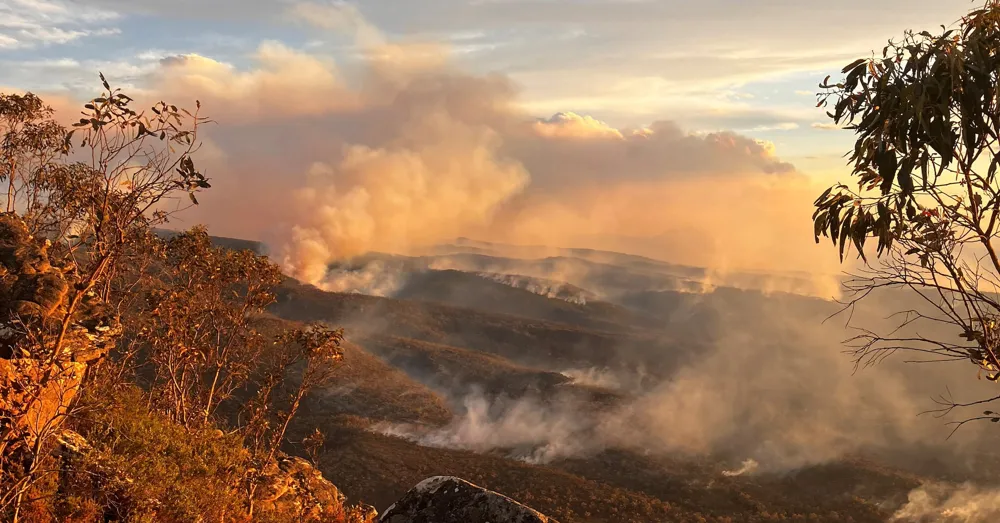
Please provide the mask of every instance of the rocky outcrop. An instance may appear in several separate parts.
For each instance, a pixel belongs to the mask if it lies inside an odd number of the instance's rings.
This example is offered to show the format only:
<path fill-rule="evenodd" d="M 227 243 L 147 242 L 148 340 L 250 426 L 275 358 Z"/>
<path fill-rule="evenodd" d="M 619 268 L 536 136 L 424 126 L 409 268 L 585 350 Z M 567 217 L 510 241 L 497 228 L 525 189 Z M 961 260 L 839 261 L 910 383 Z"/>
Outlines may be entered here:
<path fill-rule="evenodd" d="M 555 520 L 500 494 L 480 487 L 461 479 L 453 477 L 440 476 L 426 479 L 414 487 L 401 499 L 386 510 L 379 520 L 379 523 L 559 523 Z"/>
<path fill-rule="evenodd" d="M 260 504 L 262 509 L 282 514 L 293 515 L 300 521 L 319 521 L 329 508 L 344 506 L 346 498 L 335 485 L 323 477 L 322 473 L 304 459 L 290 456 L 279 456 L 276 461 L 265 470 L 266 476 Z"/>
<path fill-rule="evenodd" d="M 278 514 L 290 521 L 330 521 L 330 517 L 342 517 L 346 523 L 370 523 L 375 521 L 378 515 L 374 507 L 363 505 L 348 506 L 345 497 L 336 486 L 324 477 L 321 472 L 310 463 L 302 458 L 284 455 L 280 455 L 273 464 L 266 469 L 265 485 L 260 504 L 261 509 L 272 514 Z"/>
<path fill-rule="evenodd" d="M 8 359 L 25 358 L 41 358 L 82 363 L 88 363 L 103 357 L 114 344 L 120 333 L 120 324 L 94 292 L 82 296 L 76 304 L 71 305 L 71 289 L 79 283 L 76 267 L 70 257 L 49 255 L 53 244 L 48 240 L 33 237 L 24 222 L 14 214 L 4 213 L 0 215 L 0 358 Z M 37 335 L 41 332 L 53 337 L 58 333 L 71 306 L 73 311 L 61 348 L 61 354 L 54 356 L 46 352 L 48 345 L 38 345 Z"/>
<path fill-rule="evenodd" d="M 68 362 L 52 367 L 42 365 L 39 360 L 26 358 L 4 359 L 0 358 L 0 424 L 13 423 L 23 432 L 28 442 L 33 441 L 41 434 L 57 427 L 75 396 L 87 368 L 87 363 Z M 53 373 L 46 378 L 47 370 Z"/>
<path fill-rule="evenodd" d="M 22 440 L 28 443 L 39 434 L 55 428 L 76 393 L 88 364 L 103 357 L 114 344 L 120 333 L 120 327 L 115 318 L 107 313 L 99 298 L 93 292 L 70 305 L 70 291 L 78 282 L 75 268 L 68 256 L 54 257 L 50 255 L 51 242 L 32 236 L 24 222 L 13 213 L 0 214 L 0 427 L 12 427 L 25 436 Z M 59 354 L 52 353 L 67 316 L 70 320 L 62 336 Z"/>

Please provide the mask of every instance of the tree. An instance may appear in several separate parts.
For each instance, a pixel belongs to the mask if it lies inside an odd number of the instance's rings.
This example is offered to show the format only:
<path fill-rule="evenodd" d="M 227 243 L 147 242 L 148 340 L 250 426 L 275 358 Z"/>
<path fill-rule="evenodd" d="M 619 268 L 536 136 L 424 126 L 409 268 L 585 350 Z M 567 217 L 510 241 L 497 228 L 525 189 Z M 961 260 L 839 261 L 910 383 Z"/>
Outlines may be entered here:
<path fill-rule="evenodd" d="M 50 119 L 54 112 L 35 95 L 0 95 L 0 180 L 7 183 L 7 212 L 2 214 L 3 248 L 0 320 L 4 327 L 0 355 L 8 370 L 0 408 L 0 515 L 10 513 L 16 522 L 23 492 L 44 473 L 37 467 L 53 430 L 50 422 L 41 431 L 28 419 L 47 400 L 59 403 L 52 411 L 60 418 L 72 394 L 46 400 L 47 390 L 63 388 L 67 369 L 89 359 L 100 338 L 113 339 L 115 319 L 105 310 L 112 283 L 125 266 L 122 261 L 153 226 L 164 223 L 177 208 L 168 204 L 181 192 L 196 204 L 195 193 L 210 186 L 205 176 L 196 170 L 191 155 L 197 149 L 196 130 L 206 119 L 161 101 L 150 108 L 149 114 L 131 109 L 132 99 L 109 85 L 102 74 L 103 94 L 85 105 L 81 120 L 69 132 Z"/>
<path fill-rule="evenodd" d="M 1000 380 L 1000 264 L 995 241 L 1000 231 L 1000 181 L 996 178 L 1000 160 L 1000 1 L 989 0 L 983 7 L 970 12 L 952 30 L 942 26 L 940 33 L 906 32 L 901 40 L 888 42 L 880 57 L 856 60 L 841 71 L 845 76 L 836 83 L 824 79 L 818 105 L 830 108 L 829 118 L 857 134 L 849 159 L 857 189 L 839 183 L 825 191 L 815 202 L 814 224 L 817 243 L 825 235 L 839 248 L 841 260 L 853 247 L 864 266 L 845 281 L 848 295 L 844 308 L 850 310 L 877 291 L 894 289 L 910 292 L 917 305 L 897 312 L 893 326 L 878 332 L 863 329 L 850 343 L 860 364 L 872 364 L 897 350 L 916 351 L 935 361 L 970 360 L 991 381 Z M 944 410 L 995 400 L 1000 397 L 960 404 L 947 399 Z M 870 238 L 876 245 L 873 260 L 865 249 Z M 983 416 L 998 421 L 990 412 Z"/>
<path fill-rule="evenodd" d="M 41 172 L 59 156 L 68 152 L 65 129 L 51 119 L 54 110 L 44 104 L 40 98 L 30 92 L 24 95 L 0 95 L 0 128 L 4 131 L 0 143 L 0 182 L 6 182 L 7 186 L 6 212 L 14 212 L 18 193 L 31 186 L 27 182 L 40 176 Z"/>
<path fill-rule="evenodd" d="M 257 465 L 256 473 L 247 478 L 251 515 L 260 477 L 264 467 L 271 463 L 283 443 L 291 422 L 301 408 L 303 400 L 312 390 L 329 382 L 339 362 L 343 359 L 342 343 L 343 339 L 343 329 L 330 329 L 322 325 L 311 325 L 305 328 L 286 330 L 277 337 L 273 350 L 266 352 L 256 374 L 257 393 L 246 405 L 244 411 L 247 421 L 243 428 L 246 444 Z M 294 373 L 296 379 L 289 381 L 289 375 Z M 315 440 L 323 436 L 314 434 L 311 438 Z"/>
<path fill-rule="evenodd" d="M 7 188 L 7 212 L 0 212 L 0 519 L 17 521 L 26 495 L 43 479 L 63 478 L 63 471 L 52 465 L 54 436 L 62 420 L 71 418 L 94 434 L 116 440 L 93 446 L 107 450 L 144 444 L 132 440 L 122 447 L 114 430 L 133 430 L 136 435 L 153 426 L 191 438 L 177 448 L 202 449 L 192 456 L 169 456 L 153 467 L 177 468 L 175 476 L 222 485 L 240 494 L 245 517 L 252 516 L 258 489 L 274 471 L 291 423 L 311 390 L 327 383 L 341 358 L 342 331 L 319 326 L 287 328 L 263 314 L 282 278 L 279 268 L 261 254 L 216 247 L 203 226 L 166 238 L 156 229 L 185 207 L 198 204 L 196 193 L 211 186 L 194 165 L 198 127 L 209 120 L 161 101 L 144 113 L 131 110 L 132 99 L 109 85 L 102 74 L 103 95 L 84 105 L 83 117 L 69 131 L 52 120 L 53 112 L 35 95 L 0 95 L 0 180 Z M 163 490 L 163 485 L 136 484 L 124 490 L 144 499 L 157 497 L 150 492 L 175 492 L 202 507 L 208 498 L 188 488 Z M 122 412 L 122 407 L 140 411 L 142 423 L 101 429 L 102 419 L 92 411 Z M 101 482 L 83 470 L 82 481 L 98 491 Z M 230 482 L 206 477 L 206 470 L 222 470 Z M 119 503 L 121 491 L 95 503 Z M 127 462 L 111 468 L 131 478 Z M 78 393 L 87 399 L 85 408 L 75 409 Z M 230 514 L 231 498 L 217 508 Z M 53 415 L 38 415 L 47 402 Z M 321 433 L 310 438 L 314 446 L 322 443 Z M 114 399 L 119 395 L 131 397 L 127 405 Z M 149 478 L 149 469 L 137 468 L 140 477 Z M 127 500 L 115 513 L 128 513 Z M 103 471 L 108 463 L 92 463 Z"/>
<path fill-rule="evenodd" d="M 274 299 L 273 290 L 281 280 L 279 268 L 264 257 L 249 251 L 236 251 L 213 246 L 206 230 L 200 227 L 169 239 L 165 244 L 145 306 L 130 316 L 137 322 L 138 336 L 154 374 L 152 392 L 156 400 L 175 420 L 187 427 L 210 424 L 220 404 L 246 385 L 257 368 L 268 342 L 254 326 L 255 319 Z"/>

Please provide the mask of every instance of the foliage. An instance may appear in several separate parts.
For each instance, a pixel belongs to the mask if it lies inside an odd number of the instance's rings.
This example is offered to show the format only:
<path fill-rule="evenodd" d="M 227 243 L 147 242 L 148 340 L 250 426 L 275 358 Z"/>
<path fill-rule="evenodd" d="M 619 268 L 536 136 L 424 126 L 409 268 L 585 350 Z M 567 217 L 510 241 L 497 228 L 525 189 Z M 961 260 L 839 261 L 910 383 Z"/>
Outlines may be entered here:
<path fill-rule="evenodd" d="M 858 359 L 873 362 L 899 348 L 929 353 L 937 360 L 971 360 L 995 382 L 1000 376 L 997 346 L 1000 341 L 1000 261 L 994 241 L 1000 227 L 1000 182 L 997 178 L 1000 153 L 1000 3 L 992 0 L 965 16 L 955 29 L 943 28 L 940 34 L 907 32 L 901 41 L 890 41 L 879 58 L 857 60 L 843 69 L 845 76 L 839 83 L 822 82 L 819 106 L 834 105 L 828 116 L 857 135 L 850 159 L 858 189 L 839 184 L 825 191 L 815 202 L 814 224 L 817 243 L 822 234 L 839 246 L 842 259 L 852 244 L 861 258 L 867 262 L 865 247 L 867 238 L 877 239 L 876 258 L 847 282 L 852 306 L 878 289 L 902 289 L 914 292 L 917 305 L 895 317 L 901 320 L 885 335 L 867 331 L 852 340 Z M 914 334 L 919 329 L 930 330 L 932 325 L 951 327 L 953 335 L 925 336 Z"/>
<path fill-rule="evenodd" d="M 126 385 L 112 388 L 90 387 L 83 399 L 85 409 L 75 425 L 87 440 L 94 443 L 94 449 L 86 455 L 84 464 L 74 469 L 75 477 L 66 478 L 80 497 L 107 501 L 104 508 L 117 520 L 131 521 L 237 521 L 245 514 L 242 497 L 237 487 L 247 467 L 247 457 L 238 435 L 228 434 L 210 427 L 191 430 L 149 409 L 145 394 L 135 387 Z"/>
<path fill-rule="evenodd" d="M 6 212 L 13 212 L 19 189 L 23 192 L 27 189 L 24 181 L 43 176 L 43 171 L 56 158 L 68 152 L 65 129 L 51 119 L 54 110 L 44 104 L 40 98 L 33 94 L 29 93 L 25 95 L 8 95 L 0 94 L 0 130 L 4 131 L 0 144 L 0 182 L 7 182 L 7 201 Z"/>
<path fill-rule="evenodd" d="M 14 403 L 7 402 L 0 432 L 0 512 L 13 505 L 14 520 L 25 487 L 37 478 L 35 473 L 52 426 L 30 435 L 19 429 L 27 415 L 47 391 L 58 384 L 68 363 L 81 361 L 79 351 L 88 351 L 88 344 L 73 339 L 98 326 L 82 312 L 101 308 L 128 248 L 153 225 L 165 222 L 172 211 L 163 205 L 178 192 L 194 193 L 209 186 L 206 178 L 196 170 L 190 154 L 197 149 L 196 132 L 205 119 L 161 102 L 152 107 L 153 118 L 130 109 L 132 99 L 110 86 L 102 75 L 104 94 L 85 105 L 84 118 L 69 133 L 52 119 L 53 111 L 33 94 L 0 96 L 0 180 L 7 181 L 7 227 L 5 271 L 11 289 L 0 320 L 14 335 L 9 352 L 12 367 L 34 369 L 15 378 L 24 392 Z M 17 294 L 34 287 L 48 305 L 24 310 Z M 25 249 L 37 251 L 38 264 L 22 255 Z M 82 138 L 78 151 L 74 149 L 74 138 Z"/>
<path fill-rule="evenodd" d="M 248 447 L 259 463 L 270 463 L 283 442 L 292 420 L 301 408 L 303 400 L 311 390 L 328 382 L 332 377 L 338 363 L 344 358 L 341 346 L 343 339 L 343 330 L 332 330 L 320 325 L 313 325 L 304 329 L 295 329 L 284 332 L 275 343 L 277 349 L 266 352 L 257 379 L 258 388 L 254 398 L 246 404 L 245 412 L 248 420 L 243 430 Z M 251 478 L 249 488 L 251 504 L 258 486 L 258 478 Z M 291 386 L 286 379 L 295 368 L 299 369 L 296 385 Z"/>
<path fill-rule="evenodd" d="M 80 120 L 68 131 L 53 120 L 54 112 L 33 94 L 0 96 L 0 182 L 7 182 L 7 213 L 0 216 L 0 362 L 20 371 L 7 373 L 15 394 L 0 394 L 0 518 L 43 520 L 46 513 L 62 521 L 108 518 L 132 521 L 287 520 L 299 517 L 274 513 L 277 505 L 259 506 L 260 488 L 274 472 L 290 424 L 310 390 L 328 381 L 341 353 L 342 331 L 313 326 L 272 335 L 259 329 L 259 320 L 282 277 L 277 266 L 251 251 L 216 247 L 202 226 L 163 240 L 155 229 L 189 204 L 198 204 L 196 193 L 211 186 L 194 165 L 198 127 L 209 120 L 162 101 L 142 113 L 132 109 L 133 99 L 110 86 L 102 75 L 103 94 L 86 104 Z M 69 364 L 91 368 L 86 381 L 74 380 L 53 407 L 56 414 L 41 432 L 24 423 Z M 55 435 L 65 418 L 91 442 L 84 457 L 72 466 L 61 464 Z M 338 503 L 323 503 L 323 514 L 329 521 L 365 518 L 363 510 L 347 510 Z M 322 445 L 322 434 L 314 434 L 310 449 Z"/>
<path fill-rule="evenodd" d="M 30 522 L 76 521 L 90 523 L 97 520 L 144 522 L 244 521 L 279 522 L 300 520 L 298 514 L 288 512 L 290 506 L 275 505 L 259 511 L 252 518 L 247 514 L 245 495 L 240 486 L 255 464 L 238 434 L 209 427 L 190 429 L 149 407 L 146 393 L 132 384 L 118 382 L 112 375 L 102 374 L 81 399 L 81 408 L 74 425 L 91 446 L 68 457 L 62 456 L 64 472 L 53 480 L 37 486 L 24 520 Z M 342 523 L 362 513 L 360 509 L 334 502 L 322 508 L 323 521 Z"/>
<path fill-rule="evenodd" d="M 168 240 L 159 254 L 156 284 L 147 294 L 145 307 L 132 317 L 139 323 L 139 335 L 147 349 L 145 356 L 154 373 L 152 392 L 157 403 L 169 411 L 174 418 L 186 426 L 207 424 L 223 401 L 244 386 L 257 366 L 267 344 L 264 338 L 253 326 L 253 320 L 274 298 L 272 290 L 280 280 L 280 270 L 264 257 L 248 251 L 235 251 L 214 247 L 205 228 L 196 228 Z"/>

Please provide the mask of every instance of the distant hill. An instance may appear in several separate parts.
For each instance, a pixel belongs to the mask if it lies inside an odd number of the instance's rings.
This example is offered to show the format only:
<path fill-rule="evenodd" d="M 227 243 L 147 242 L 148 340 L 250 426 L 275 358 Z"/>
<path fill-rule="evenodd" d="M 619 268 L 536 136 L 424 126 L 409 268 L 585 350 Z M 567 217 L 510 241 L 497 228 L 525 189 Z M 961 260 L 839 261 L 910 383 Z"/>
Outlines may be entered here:
<path fill-rule="evenodd" d="M 267 247 L 263 242 L 218 236 L 212 236 L 211 239 L 216 246 L 234 250 L 249 250 L 258 254 L 267 254 Z M 154 233 L 164 238 L 169 238 L 179 233 L 178 231 L 165 229 L 154 229 Z"/>
<path fill-rule="evenodd" d="M 543 259 L 499 256 L 495 244 L 457 245 L 456 252 L 410 257 L 372 253 L 339 266 L 366 268 L 373 264 L 400 277 L 390 296 L 330 292 L 289 279 L 282 283 L 268 320 L 280 325 L 314 320 L 346 328 L 345 360 L 333 385 L 309 399 L 289 438 L 288 451 L 296 451 L 296 442 L 317 427 L 327 436 L 319 467 L 352 499 L 363 499 L 382 510 L 420 480 L 433 475 L 454 475 L 510 496 L 566 523 L 592 523 L 670 521 L 752 522 L 781 520 L 840 522 L 885 522 L 925 478 L 915 472 L 939 475 L 950 468 L 938 462 L 920 468 L 905 449 L 881 462 L 854 457 L 789 472 L 726 476 L 721 472 L 740 468 L 741 454 L 697 455 L 664 455 L 633 448 L 594 448 L 590 452 L 536 466 L 512 459 L 525 449 L 496 448 L 482 453 L 425 445 L 424 440 L 386 435 L 399 433 L 385 427 L 410 426 L 433 432 L 467 419 L 463 400 L 471 396 L 486 400 L 528 398 L 541 402 L 567 402 L 585 414 L 628 407 L 641 393 L 663 384 L 731 339 L 728 335 L 755 333 L 745 339 L 762 346 L 802 343 L 797 325 L 818 325 L 839 307 L 833 302 L 795 294 L 728 287 L 700 287 L 698 270 L 639 257 L 585 250 L 563 250 Z M 546 292 L 544 286 L 566 281 L 588 299 L 574 302 Z M 220 238 L 216 242 L 227 247 L 260 249 L 259 243 Z M 534 288 L 491 274 L 538 279 Z M 607 374 L 615 379 L 587 379 L 588 373 Z M 485 427 L 461 426 L 457 430 L 490 430 Z M 513 254 L 540 254 L 526 249 Z M 748 428 L 746 438 L 758 437 Z"/>

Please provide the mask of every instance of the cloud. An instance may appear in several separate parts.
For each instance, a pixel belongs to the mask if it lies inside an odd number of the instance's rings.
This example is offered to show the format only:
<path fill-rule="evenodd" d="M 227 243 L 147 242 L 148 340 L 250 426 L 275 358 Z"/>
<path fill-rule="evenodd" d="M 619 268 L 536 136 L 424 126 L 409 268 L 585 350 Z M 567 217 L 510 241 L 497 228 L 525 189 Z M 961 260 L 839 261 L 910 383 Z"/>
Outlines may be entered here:
<path fill-rule="evenodd" d="M 254 57 L 257 66 L 251 71 L 241 71 L 229 64 L 196 54 L 176 55 L 160 59 L 158 68 L 147 75 L 146 84 L 159 94 L 179 96 L 197 95 L 205 102 L 217 109 L 213 116 L 236 123 L 285 119 L 310 114 L 320 114 L 352 104 L 352 93 L 344 87 L 335 64 L 327 60 L 293 50 L 278 42 L 266 41 L 259 46 Z"/>
<path fill-rule="evenodd" d="M 119 29 L 104 25 L 118 20 L 119 15 L 112 11 L 77 5 L 58 0 L 11 0 L 0 4 L 0 50 L 64 44 L 86 37 L 114 36 L 120 33 Z"/>
<path fill-rule="evenodd" d="M 135 90 L 141 81 L 158 68 L 158 58 L 153 59 L 140 57 L 124 57 L 116 60 L 108 60 L 88 58 L 77 59 L 69 58 L 4 60 L 0 57 L 0 67 L 11 74 L 8 80 L 19 87 L 30 86 L 32 91 L 39 92 L 48 92 L 52 96 L 81 99 L 97 96 L 101 88 L 97 72 L 104 72 L 119 87 Z"/>
<path fill-rule="evenodd" d="M 557 114 L 547 119 L 541 119 L 534 124 L 534 129 L 539 135 L 547 137 L 574 138 L 584 139 L 605 137 L 616 138 L 623 138 L 621 131 L 610 126 L 589 116 L 583 116 L 570 112 Z"/>
<path fill-rule="evenodd" d="M 317 3 L 305 2 L 293 4 L 289 11 L 289 16 L 295 20 L 322 29 L 335 31 L 348 32 L 355 35 L 357 44 L 363 48 L 372 48 L 386 43 L 385 37 L 379 29 L 371 24 L 367 20 L 353 4 L 341 1 L 333 1 L 326 3 Z"/>
<path fill-rule="evenodd" d="M 719 274 L 738 269 L 836 271 L 835 258 L 813 248 L 809 204 L 820 189 L 776 155 L 772 144 L 732 132 L 690 133 L 668 120 L 633 129 L 618 129 L 588 116 L 566 111 L 542 120 L 520 108 L 519 88 L 507 77 L 464 70 L 442 44 L 416 42 L 373 44 L 364 50 L 361 63 L 343 67 L 327 56 L 266 41 L 259 46 L 251 67 L 241 67 L 194 53 L 162 57 L 149 53 L 137 82 L 144 97 L 191 107 L 196 97 L 218 125 L 204 129 L 212 155 L 201 160 L 214 186 L 182 223 L 208 222 L 218 234 L 264 239 L 291 275 L 323 285 L 328 264 L 373 250 L 403 252 L 415 246 L 461 236 L 505 241 L 637 250 L 643 254 L 710 267 Z M 309 5 L 348 18 L 350 32 L 368 24 L 343 4 Z"/>
<path fill-rule="evenodd" d="M 448 35 L 458 33 L 486 34 L 487 61 L 477 54 L 474 60 L 512 71 L 519 82 L 540 89 L 552 84 L 544 98 L 589 97 L 638 98 L 641 92 L 613 93 L 614 83 L 622 79 L 658 78 L 674 84 L 672 91 L 738 84 L 760 78 L 827 69 L 829 65 L 840 66 L 884 44 L 884 39 L 908 29 L 932 28 L 958 19 L 970 6 L 935 0 L 888 0 L 876 3 L 852 0 L 833 9 L 789 3 L 749 3 L 737 0 L 717 0 L 696 4 L 681 0 L 624 3 L 608 0 L 586 2 L 567 9 L 563 2 L 540 0 L 516 2 L 467 2 L 463 0 L 428 0 L 417 3 L 402 3 L 392 0 L 367 0 L 363 2 L 299 2 L 293 10 L 319 25 L 335 26 L 360 8 L 371 26 L 377 26 L 392 34 Z M 151 0 L 91 0 L 97 5 L 123 13 L 158 14 L 169 18 L 286 23 L 288 2 L 272 0 L 178 0 L 168 3 Z M 836 23 L 838 38 L 821 38 Z M 593 107 L 562 107 L 563 110 L 593 111 Z M 594 70 L 608 71 L 604 78 L 593 78 Z M 540 73 L 537 83 L 527 73 Z"/>
<path fill-rule="evenodd" d="M 86 5 L 129 18 L 123 29 L 142 32 L 147 21 L 134 16 L 154 17 L 168 35 L 151 34 L 155 46 L 174 47 L 179 40 L 187 44 L 180 49 L 217 57 L 233 51 L 204 40 L 206 26 L 223 33 L 215 36 L 232 39 L 236 35 L 254 42 L 295 31 L 294 42 L 305 35 L 315 47 L 340 54 L 346 63 L 360 50 L 390 39 L 450 40 L 453 58 L 473 72 L 504 71 L 528 93 L 519 100 L 537 117 L 565 111 L 588 114 L 619 125 L 640 125 L 665 115 L 689 128 L 751 130 L 775 124 L 770 117 L 744 122 L 709 112 L 720 96 L 753 82 L 769 82 L 809 74 L 812 85 L 827 72 L 881 47 L 886 37 L 900 34 L 906 28 L 932 27 L 958 18 L 965 9 L 950 2 L 888 0 L 880 3 L 851 2 L 821 20 L 810 10 L 797 5 L 749 4 L 732 0 L 712 0 L 710 9 L 693 9 L 684 1 L 636 2 L 592 1 L 576 7 L 568 14 L 559 4 L 547 1 L 471 3 L 460 0 L 429 0 L 418 3 L 372 0 L 366 2 L 269 0 L 177 0 L 167 3 L 148 0 L 92 0 Z M 778 120 L 807 126 L 815 114 Z M 838 39 L 816 38 L 837 22 Z M 332 33 L 349 32 L 355 45 L 332 38 Z M 779 100 L 758 96 L 758 106 L 781 105 Z M 239 47 L 227 59 L 241 59 L 248 48 Z"/>
<path fill-rule="evenodd" d="M 834 123 L 828 122 L 816 122 L 811 124 L 812 129 L 827 130 L 842 130 L 845 128 L 842 126 Z"/>
<path fill-rule="evenodd" d="M 751 132 L 780 131 L 788 131 L 795 130 L 799 128 L 799 124 L 792 122 L 783 122 L 775 125 L 764 125 L 755 127 L 749 130 Z"/>

